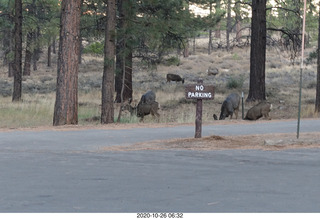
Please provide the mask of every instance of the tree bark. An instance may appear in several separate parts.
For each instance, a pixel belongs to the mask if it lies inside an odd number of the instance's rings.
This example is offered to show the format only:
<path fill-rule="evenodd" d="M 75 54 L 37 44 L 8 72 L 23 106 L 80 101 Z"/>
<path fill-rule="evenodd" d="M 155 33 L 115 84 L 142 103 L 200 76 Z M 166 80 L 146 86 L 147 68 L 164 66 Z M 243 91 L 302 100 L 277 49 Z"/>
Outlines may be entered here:
<path fill-rule="evenodd" d="M 101 118 L 101 123 L 104 124 L 110 123 L 114 123 L 114 107 L 113 103 L 114 93 L 114 84 L 115 62 L 115 37 L 116 15 L 116 0 L 107 0 L 107 19 L 105 33 L 105 45 L 104 52 L 105 56 L 104 61 L 103 80 L 102 85 L 102 95 Z"/>
<path fill-rule="evenodd" d="M 52 43 L 51 36 L 49 39 L 47 51 L 47 67 L 51 67 L 52 65 L 52 59 L 51 61 L 52 55 L 51 57 L 52 49 Z"/>
<path fill-rule="evenodd" d="M 252 0 L 252 17 L 251 28 L 252 32 L 251 37 L 251 42 L 250 65 L 250 77 L 249 94 L 246 101 L 250 102 L 251 101 L 258 101 L 266 99 L 265 92 L 265 71 L 266 49 L 266 0 Z"/>
<path fill-rule="evenodd" d="M 8 66 L 8 77 L 12 77 L 14 76 L 13 73 L 14 59 L 12 59 L 9 55 L 13 50 L 14 52 L 14 36 L 13 38 L 14 33 L 12 31 L 8 31 L 8 35 L 6 35 L 4 42 L 4 43 L 8 43 L 8 49 L 5 53 L 5 64 L 9 65 Z"/>
<path fill-rule="evenodd" d="M 115 102 L 120 104 L 121 100 L 121 92 L 123 101 L 125 101 L 131 98 L 132 100 L 132 92 L 133 94 L 132 87 L 132 48 L 126 43 L 127 41 L 125 34 L 125 30 L 127 29 L 128 25 L 128 20 L 130 19 L 131 13 L 125 9 L 131 8 L 125 5 L 131 3 L 128 1 L 122 0 L 118 2 L 119 21 L 118 24 L 119 29 L 124 30 L 122 35 L 118 36 L 116 48 L 116 66 L 115 87 L 116 95 Z M 124 90 L 122 91 L 122 86 L 124 86 Z M 125 64 L 125 68 L 123 68 L 124 62 Z M 123 70 L 125 70 L 125 74 L 123 74 Z M 125 75 L 124 80 L 123 79 L 123 75 Z M 124 85 L 123 85 L 123 81 L 124 81 Z"/>
<path fill-rule="evenodd" d="M 131 50 L 130 49 L 129 47 L 121 46 L 117 45 L 122 48 L 116 50 L 119 51 L 119 55 L 117 54 L 116 64 L 117 74 L 116 72 L 115 85 L 116 95 L 115 102 L 120 103 L 121 101 L 121 93 L 122 93 L 122 97 L 123 101 L 125 101 L 133 97 L 132 96 L 132 52 L 128 51 L 128 54 L 124 57 L 120 55 L 127 50 Z M 122 74 L 124 69 L 126 74 Z M 120 91 L 122 91 L 122 86 L 124 86 L 123 89 L 124 87 L 123 92 Z M 125 64 L 125 68 L 123 68 L 124 62 Z M 123 81 L 123 75 L 125 76 Z"/>
<path fill-rule="evenodd" d="M 53 54 L 56 54 L 56 39 L 54 38 L 53 42 L 52 42 L 52 52 L 53 52 Z M 54 36 L 55 37 L 55 36 Z"/>
<path fill-rule="evenodd" d="M 236 2 L 235 4 L 236 12 L 236 17 L 235 15 L 236 21 L 236 40 L 239 44 L 241 41 L 242 34 L 241 27 L 241 21 L 240 6 L 240 2 Z"/>
<path fill-rule="evenodd" d="M 319 22 L 318 31 L 318 49 L 317 66 L 317 76 L 316 93 L 316 99 L 315 108 L 315 112 L 320 113 L 320 11 L 319 9 L 319 13 L 318 24 Z"/>
<path fill-rule="evenodd" d="M 185 59 L 186 58 L 189 57 L 189 39 L 186 39 L 184 47 L 183 55 Z M 189 0 L 186 0 L 186 12 L 187 10 L 189 14 Z"/>
<path fill-rule="evenodd" d="M 81 0 L 62 0 L 61 6 L 60 35 L 58 57 L 57 80 L 56 100 L 54 110 L 53 126 L 69 124 L 78 124 L 78 73 L 79 65 L 78 61 L 80 28 L 81 4 Z"/>
<path fill-rule="evenodd" d="M 14 62 L 13 68 L 14 82 L 13 93 L 12 97 L 12 101 L 19 101 L 21 100 L 22 92 L 22 0 L 15 0 L 15 26 L 14 35 L 15 41 Z"/>
<path fill-rule="evenodd" d="M 50 67 L 51 67 L 51 46 L 49 43 L 47 51 L 47 66 Z"/>
<path fill-rule="evenodd" d="M 14 71 L 13 68 L 14 68 L 13 65 L 14 67 L 14 62 L 9 62 L 8 65 L 8 77 L 13 77 L 14 72 L 13 74 Z"/>
<path fill-rule="evenodd" d="M 239 44 L 241 41 L 242 35 L 241 26 L 241 22 L 242 21 L 238 20 L 236 22 L 236 40 Z"/>
<path fill-rule="evenodd" d="M 32 34 L 33 34 L 32 32 L 28 32 L 27 35 L 26 47 L 25 52 L 25 58 L 23 74 L 25 76 L 30 76 L 31 74 L 31 67 L 32 53 L 31 49 L 32 39 Z"/>
<path fill-rule="evenodd" d="M 40 26 L 39 28 L 38 26 L 36 31 L 34 31 L 33 38 L 33 42 L 35 42 L 35 48 L 34 48 L 32 56 L 33 68 L 34 71 L 37 71 L 37 62 L 38 62 L 40 58 L 40 54 L 42 53 L 40 46 L 39 40 L 40 34 Z"/>
<path fill-rule="evenodd" d="M 209 36 L 208 51 L 209 56 L 211 53 L 211 48 L 213 47 L 212 44 L 212 31 L 210 27 L 209 32 Z M 208 3 L 210 4 L 209 6 L 209 10 L 210 16 L 212 14 L 212 10 L 213 6 L 212 8 L 212 2 Z"/>
<path fill-rule="evenodd" d="M 220 39 L 221 37 L 221 33 L 220 28 L 221 30 L 221 26 L 220 22 L 219 22 L 216 27 L 217 28 L 215 32 L 215 38 L 216 38 Z M 216 10 L 220 10 L 221 6 L 221 0 L 217 0 L 216 3 Z"/>
<path fill-rule="evenodd" d="M 228 52 L 230 49 L 230 33 L 232 28 L 231 27 L 231 0 L 228 0 L 227 3 L 227 22 L 226 39 L 227 44 L 226 46 Z"/>

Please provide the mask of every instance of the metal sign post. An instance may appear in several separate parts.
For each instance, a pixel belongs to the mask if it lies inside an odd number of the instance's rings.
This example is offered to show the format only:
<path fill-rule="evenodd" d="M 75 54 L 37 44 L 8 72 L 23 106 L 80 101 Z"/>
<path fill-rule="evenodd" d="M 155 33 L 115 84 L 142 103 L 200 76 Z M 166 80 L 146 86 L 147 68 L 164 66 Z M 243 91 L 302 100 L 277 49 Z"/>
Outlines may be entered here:
<path fill-rule="evenodd" d="M 214 86 L 210 85 L 203 85 L 203 80 L 199 79 L 195 85 L 186 85 L 185 90 L 185 94 L 187 99 L 196 99 L 197 101 L 196 110 L 195 129 L 195 138 L 201 138 L 202 128 L 202 101 L 203 99 L 207 100 L 214 99 Z"/>
<path fill-rule="evenodd" d="M 304 44 L 305 28 L 306 10 L 306 0 L 304 0 L 304 5 L 303 22 L 302 39 L 302 43 L 301 60 L 300 75 L 299 92 L 299 100 L 298 115 L 297 132 L 297 140 L 299 137 L 300 130 L 300 126 L 301 108 L 301 102 L 302 84 L 302 74 L 303 70 L 304 52 Z"/>
<path fill-rule="evenodd" d="M 241 97 L 242 95 L 242 121 L 244 118 L 244 93 L 243 91 Z"/>

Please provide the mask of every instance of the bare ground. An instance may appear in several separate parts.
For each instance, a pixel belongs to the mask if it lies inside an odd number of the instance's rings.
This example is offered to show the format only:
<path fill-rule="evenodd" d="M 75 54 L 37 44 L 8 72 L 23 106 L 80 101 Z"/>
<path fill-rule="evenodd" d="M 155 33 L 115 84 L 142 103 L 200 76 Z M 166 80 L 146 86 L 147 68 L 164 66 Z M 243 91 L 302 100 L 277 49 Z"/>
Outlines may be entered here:
<path fill-rule="evenodd" d="M 176 139 L 161 141 L 155 141 L 140 143 L 128 146 L 118 146 L 106 147 L 101 150 L 106 151 L 130 151 L 153 150 L 195 150 L 199 151 L 220 150 L 248 149 L 263 150 L 284 150 L 288 149 L 311 148 L 320 148 L 320 132 L 316 132 L 312 133 L 301 133 L 299 139 L 296 139 L 296 134 L 275 134 L 255 135 L 233 136 L 218 136 L 214 135 L 197 139 L 193 138 Z"/>

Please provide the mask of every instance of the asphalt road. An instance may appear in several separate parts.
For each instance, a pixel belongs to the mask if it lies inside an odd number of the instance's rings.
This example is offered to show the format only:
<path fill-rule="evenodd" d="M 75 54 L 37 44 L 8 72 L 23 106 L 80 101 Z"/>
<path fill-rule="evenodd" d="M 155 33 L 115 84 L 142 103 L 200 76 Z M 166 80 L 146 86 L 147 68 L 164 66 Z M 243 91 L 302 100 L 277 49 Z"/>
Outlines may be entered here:
<path fill-rule="evenodd" d="M 179 150 L 157 151 L 105 152 L 100 150 L 103 146 L 128 145 L 138 142 L 162 139 L 194 137 L 194 126 L 181 126 L 165 128 L 146 128 L 115 130 L 37 131 L 22 131 L 0 132 L 0 212 L 168 212 L 320 212 L 320 149 L 308 149 L 277 151 L 243 150 L 203 151 L 189 151 Z M 296 121 L 284 121 L 286 122 L 255 123 L 244 125 L 217 125 L 203 126 L 203 136 L 214 135 L 235 135 L 273 133 L 287 133 L 296 132 Z M 320 120 L 301 120 L 301 132 L 309 132 L 320 131 Z"/>

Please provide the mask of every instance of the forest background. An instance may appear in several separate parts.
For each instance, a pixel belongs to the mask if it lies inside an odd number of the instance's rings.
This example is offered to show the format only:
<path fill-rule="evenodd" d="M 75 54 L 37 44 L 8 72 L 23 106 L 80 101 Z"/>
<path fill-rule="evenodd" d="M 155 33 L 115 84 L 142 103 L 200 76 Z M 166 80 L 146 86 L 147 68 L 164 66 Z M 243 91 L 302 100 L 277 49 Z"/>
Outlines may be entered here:
<path fill-rule="evenodd" d="M 246 96 L 246 108 L 250 107 L 254 102 L 266 99 L 274 104 L 273 118 L 294 118 L 298 109 L 297 102 L 302 30 L 302 16 L 303 2 L 298 0 L 274 1 L 255 1 L 209 0 L 205 1 L 167 0 L 138 1 L 122 0 L 115 1 L 21 0 L 0 0 L 1 46 L 0 58 L 4 61 L 1 66 L 0 97 L 0 114 L 1 127 L 8 128 L 40 126 L 53 124 L 58 125 L 88 123 L 138 122 L 127 114 L 121 117 L 120 110 L 121 104 L 130 98 L 137 102 L 142 94 L 151 88 L 156 91 L 158 101 L 161 105 L 161 122 L 183 123 L 192 121 L 194 114 L 194 103 L 184 99 L 184 86 L 180 84 L 167 84 L 165 80 L 166 73 L 176 73 L 186 78 L 186 83 L 195 82 L 200 76 L 205 82 L 216 85 L 215 100 L 206 102 L 204 108 L 204 121 L 213 120 L 212 113 L 217 114 L 224 98 L 231 92 L 244 92 Z M 319 90 L 319 5 L 314 1 L 307 1 L 306 31 L 305 36 L 306 57 L 303 78 L 303 117 L 317 117 L 320 110 Z M 211 76 L 209 69 L 213 69 L 220 73 Z M 202 9 L 207 13 L 197 14 Z"/>

